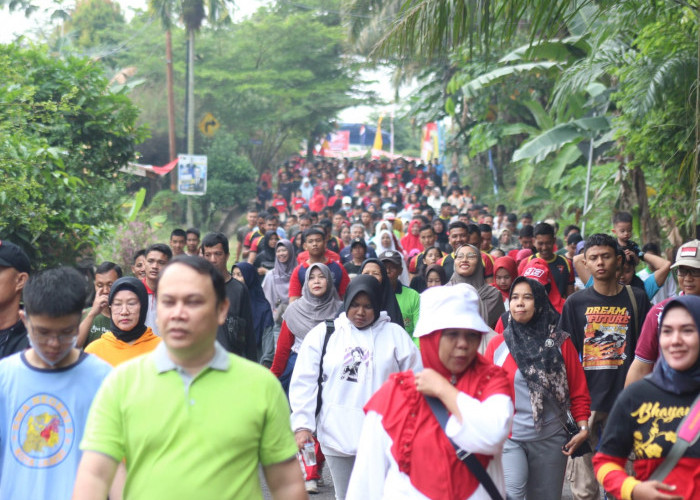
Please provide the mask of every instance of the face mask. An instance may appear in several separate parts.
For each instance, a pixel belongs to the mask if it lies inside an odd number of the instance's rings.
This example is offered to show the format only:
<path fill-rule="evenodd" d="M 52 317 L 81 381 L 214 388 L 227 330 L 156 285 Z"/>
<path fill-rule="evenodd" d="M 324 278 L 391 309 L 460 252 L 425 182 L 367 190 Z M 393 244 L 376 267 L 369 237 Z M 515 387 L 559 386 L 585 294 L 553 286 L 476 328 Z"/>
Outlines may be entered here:
<path fill-rule="evenodd" d="M 41 360 L 52 368 L 63 361 L 77 345 L 77 336 L 73 337 L 72 341 L 60 355 L 58 360 L 54 361 L 47 359 L 41 350 L 41 347 L 33 342 L 31 337 L 28 333 L 27 336 L 30 346 Z"/>

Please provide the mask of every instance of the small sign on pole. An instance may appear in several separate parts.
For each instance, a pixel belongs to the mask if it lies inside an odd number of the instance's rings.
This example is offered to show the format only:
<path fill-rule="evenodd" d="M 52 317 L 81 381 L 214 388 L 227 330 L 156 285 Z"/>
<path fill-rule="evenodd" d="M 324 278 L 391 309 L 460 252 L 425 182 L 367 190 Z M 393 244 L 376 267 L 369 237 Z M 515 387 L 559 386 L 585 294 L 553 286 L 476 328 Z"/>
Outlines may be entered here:
<path fill-rule="evenodd" d="M 204 136 L 209 137 L 213 137 L 220 127 L 220 124 L 216 118 L 209 112 L 204 115 L 198 126 L 200 131 Z"/>
<path fill-rule="evenodd" d="M 181 194 L 188 195 L 203 195 L 206 193 L 207 173 L 207 155 L 192 155 L 180 154 L 178 157 L 178 190 Z"/>

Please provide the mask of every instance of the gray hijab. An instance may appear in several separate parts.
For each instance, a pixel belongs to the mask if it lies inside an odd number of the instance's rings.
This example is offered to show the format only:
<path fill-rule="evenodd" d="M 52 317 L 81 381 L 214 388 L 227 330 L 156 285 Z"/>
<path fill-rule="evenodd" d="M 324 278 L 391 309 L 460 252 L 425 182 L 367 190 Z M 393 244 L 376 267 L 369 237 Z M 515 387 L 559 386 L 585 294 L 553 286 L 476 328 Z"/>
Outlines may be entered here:
<path fill-rule="evenodd" d="M 287 326 L 294 336 L 303 339 L 313 327 L 326 320 L 333 320 L 342 309 L 342 304 L 333 282 L 333 276 L 326 265 L 319 263 L 313 263 L 306 271 L 304 284 L 302 290 L 302 295 L 300 299 L 290 304 L 283 316 Z M 327 280 L 327 289 L 323 296 L 317 297 L 311 294 L 309 287 L 311 271 L 317 268 L 322 272 Z"/>
<path fill-rule="evenodd" d="M 465 283 L 471 285 L 476 289 L 480 299 L 480 312 L 483 318 L 487 323 L 489 327 L 494 328 L 499 318 L 505 311 L 503 299 L 499 290 L 485 282 L 483 261 L 482 260 L 481 251 L 472 245 L 462 245 L 455 250 L 455 255 L 462 249 L 475 252 L 478 256 L 476 268 L 472 275 L 465 277 L 458 274 L 456 261 L 454 271 L 448 285 L 454 285 L 460 283 Z"/>
<path fill-rule="evenodd" d="M 289 254 L 288 260 L 284 263 L 279 262 L 276 257 L 274 267 L 270 272 L 272 274 L 264 280 L 262 285 L 265 296 L 273 308 L 277 308 L 281 304 L 287 304 L 289 300 L 289 282 L 296 263 L 295 263 L 293 243 L 286 239 L 282 239 L 275 245 L 275 251 L 280 246 L 284 246 L 287 250 Z"/>

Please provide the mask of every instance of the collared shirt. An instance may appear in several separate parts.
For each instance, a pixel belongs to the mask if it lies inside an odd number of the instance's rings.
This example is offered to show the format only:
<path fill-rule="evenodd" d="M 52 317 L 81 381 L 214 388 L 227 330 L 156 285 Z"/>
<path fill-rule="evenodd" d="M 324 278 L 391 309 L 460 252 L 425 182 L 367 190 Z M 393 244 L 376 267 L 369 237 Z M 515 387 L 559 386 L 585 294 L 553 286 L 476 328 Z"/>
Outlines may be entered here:
<path fill-rule="evenodd" d="M 159 374 L 174 370 L 180 375 L 187 389 L 197 376 L 202 373 L 208 368 L 221 371 L 227 371 L 230 366 L 230 359 L 227 352 L 219 342 L 216 340 L 214 345 L 215 351 L 213 357 L 209 361 L 197 375 L 193 377 L 182 367 L 178 365 L 172 360 L 168 354 L 166 345 L 163 341 L 157 346 L 153 352 L 153 357 L 156 368 Z"/>

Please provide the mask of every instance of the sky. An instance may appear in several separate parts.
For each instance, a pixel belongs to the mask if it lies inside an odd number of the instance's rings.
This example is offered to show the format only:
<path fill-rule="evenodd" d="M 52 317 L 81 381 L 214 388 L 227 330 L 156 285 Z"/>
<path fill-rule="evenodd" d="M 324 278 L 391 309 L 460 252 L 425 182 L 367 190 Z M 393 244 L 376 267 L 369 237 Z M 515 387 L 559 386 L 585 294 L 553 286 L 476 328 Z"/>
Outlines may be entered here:
<path fill-rule="evenodd" d="M 17 36 L 24 35 L 30 38 L 35 38 L 42 29 L 46 32 L 51 30 L 50 17 L 52 12 L 59 8 L 69 9 L 75 4 L 74 0 L 33 0 L 39 8 L 30 18 L 25 17 L 23 12 L 16 12 L 10 13 L 6 7 L 0 8 L 0 43 L 11 43 Z M 383 101 L 390 102 L 393 97 L 393 91 L 389 83 L 390 75 L 387 70 L 365 71 L 362 75 L 363 80 L 376 82 L 367 86 L 368 90 L 373 90 Z M 339 117 L 340 122 L 369 123 L 369 115 L 381 113 L 389 116 L 395 106 L 391 105 L 373 107 L 367 106 L 358 106 L 344 110 Z M 234 19 L 241 19 L 253 13 L 258 7 L 267 4 L 270 0 L 239 0 L 234 13 Z M 116 0 L 120 5 L 128 20 L 134 9 L 146 9 L 146 0 Z M 404 98 L 410 89 L 404 89 L 401 93 Z"/>

